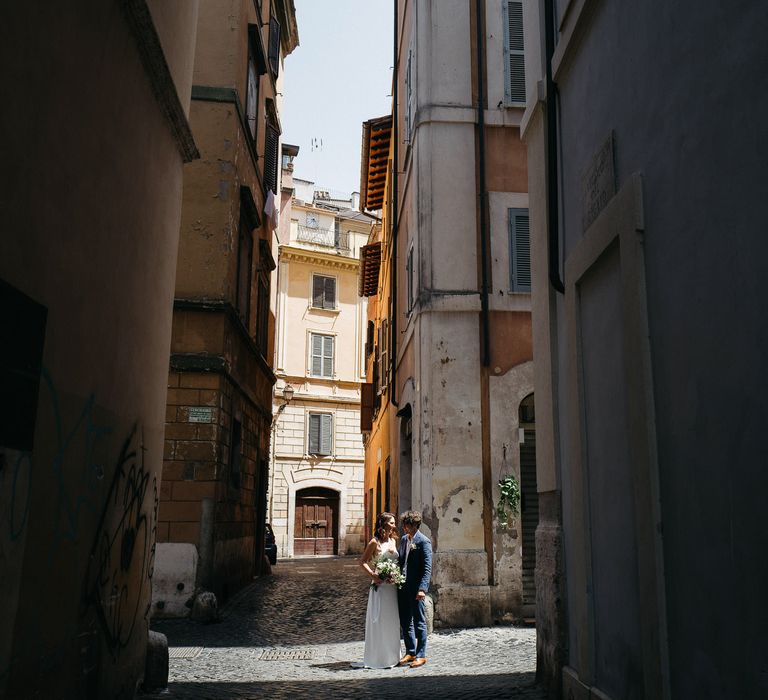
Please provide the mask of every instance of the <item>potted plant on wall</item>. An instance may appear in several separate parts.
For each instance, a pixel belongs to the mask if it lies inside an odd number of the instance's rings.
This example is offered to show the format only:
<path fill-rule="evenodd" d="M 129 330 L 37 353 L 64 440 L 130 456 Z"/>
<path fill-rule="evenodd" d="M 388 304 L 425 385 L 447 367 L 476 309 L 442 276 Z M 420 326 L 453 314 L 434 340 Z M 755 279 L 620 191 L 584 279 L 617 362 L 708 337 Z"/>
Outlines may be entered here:
<path fill-rule="evenodd" d="M 499 496 L 496 507 L 496 512 L 499 523 L 503 529 L 514 524 L 515 517 L 519 514 L 521 491 L 519 481 L 514 475 L 510 474 L 502 477 L 498 482 L 499 492 Z"/>

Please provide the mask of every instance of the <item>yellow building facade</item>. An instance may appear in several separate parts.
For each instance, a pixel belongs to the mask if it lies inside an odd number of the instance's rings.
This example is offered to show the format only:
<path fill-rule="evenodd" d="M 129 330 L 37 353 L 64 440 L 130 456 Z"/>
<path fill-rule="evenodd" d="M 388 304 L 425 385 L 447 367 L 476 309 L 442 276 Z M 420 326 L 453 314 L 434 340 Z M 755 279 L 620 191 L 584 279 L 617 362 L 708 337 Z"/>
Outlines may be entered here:
<path fill-rule="evenodd" d="M 361 385 L 365 377 L 363 333 L 366 317 L 366 301 L 358 296 L 359 252 L 369 238 L 372 219 L 348 207 L 342 201 L 332 200 L 303 180 L 304 185 L 294 190 L 289 204 L 283 206 L 276 286 L 275 386 L 269 515 L 280 557 L 352 554 L 362 551 L 364 507 L 363 482 L 363 446 L 359 430 Z"/>

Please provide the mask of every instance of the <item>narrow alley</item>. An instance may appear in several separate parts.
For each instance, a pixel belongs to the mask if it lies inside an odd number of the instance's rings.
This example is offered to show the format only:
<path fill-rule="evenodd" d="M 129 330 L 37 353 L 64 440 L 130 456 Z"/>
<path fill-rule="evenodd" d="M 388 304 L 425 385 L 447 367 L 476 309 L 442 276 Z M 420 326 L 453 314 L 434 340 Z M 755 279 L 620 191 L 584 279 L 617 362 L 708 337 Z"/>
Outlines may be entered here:
<path fill-rule="evenodd" d="M 169 692 L 145 698 L 170 698 L 182 700 L 267 698 L 280 699 L 325 698 L 346 699 L 395 697 L 400 698 L 513 698 L 523 700 L 543 700 L 545 694 L 534 687 L 536 645 L 534 629 L 505 626 L 462 630 L 441 629 L 430 635 L 427 649 L 428 663 L 420 669 L 398 668 L 387 670 L 358 669 L 352 666 L 363 657 L 367 586 L 354 557 L 284 560 L 273 568 L 273 575 L 261 578 L 238 594 L 222 611 L 219 623 L 201 624 L 186 619 L 157 622 L 154 627 L 168 636 L 170 659 Z"/>

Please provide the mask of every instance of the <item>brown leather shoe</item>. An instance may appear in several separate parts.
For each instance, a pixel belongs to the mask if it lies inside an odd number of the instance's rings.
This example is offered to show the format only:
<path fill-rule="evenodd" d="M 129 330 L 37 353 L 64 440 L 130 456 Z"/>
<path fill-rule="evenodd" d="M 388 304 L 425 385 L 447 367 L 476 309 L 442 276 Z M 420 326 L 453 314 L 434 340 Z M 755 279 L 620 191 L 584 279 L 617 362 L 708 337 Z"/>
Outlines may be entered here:
<path fill-rule="evenodd" d="M 400 665 L 410 664 L 410 663 L 414 661 L 416 657 L 414 655 L 406 654 L 405 656 L 400 659 L 399 664 Z"/>
<path fill-rule="evenodd" d="M 422 657 L 418 658 L 416 658 L 410 665 L 411 668 L 416 668 L 422 666 L 427 662 L 426 658 Z"/>

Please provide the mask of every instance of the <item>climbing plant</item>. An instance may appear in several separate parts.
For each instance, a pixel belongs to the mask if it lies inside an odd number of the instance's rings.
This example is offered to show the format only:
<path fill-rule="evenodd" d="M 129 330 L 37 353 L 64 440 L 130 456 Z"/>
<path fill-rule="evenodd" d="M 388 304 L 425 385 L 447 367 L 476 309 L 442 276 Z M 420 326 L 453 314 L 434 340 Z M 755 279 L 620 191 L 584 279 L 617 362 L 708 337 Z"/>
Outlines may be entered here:
<path fill-rule="evenodd" d="M 502 527 L 506 527 L 510 516 L 514 517 L 519 514 L 520 496 L 520 487 L 518 479 L 513 475 L 508 475 L 499 480 L 498 484 L 500 493 L 496 508 L 497 515 L 499 522 Z"/>

